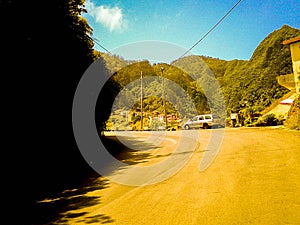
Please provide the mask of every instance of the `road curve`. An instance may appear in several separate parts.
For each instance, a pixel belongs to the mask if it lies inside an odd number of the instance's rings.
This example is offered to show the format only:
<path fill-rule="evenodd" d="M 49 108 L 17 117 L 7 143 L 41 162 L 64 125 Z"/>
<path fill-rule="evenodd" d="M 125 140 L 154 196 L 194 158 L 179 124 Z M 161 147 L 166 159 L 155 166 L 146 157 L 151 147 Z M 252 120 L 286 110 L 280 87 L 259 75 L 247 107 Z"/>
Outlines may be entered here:
<path fill-rule="evenodd" d="M 211 225 L 256 224 L 266 224 L 270 225 L 287 224 L 294 225 L 299 224 L 300 218 L 300 133 L 279 128 L 226 128 L 224 138 L 219 152 L 211 164 L 203 171 L 199 171 L 199 164 L 205 155 L 212 130 L 200 130 L 198 139 L 199 143 L 183 167 L 167 179 L 150 185 L 140 186 L 131 186 L 112 182 L 103 176 L 97 179 L 109 182 L 106 188 L 92 190 L 83 195 L 87 198 L 100 198 L 99 202 L 92 204 L 85 202 L 77 202 L 81 207 L 63 212 L 57 223 L 70 224 L 103 224 L 130 225 L 171 225 L 178 224 L 182 225 L 201 224 Z M 158 148 L 142 151 L 153 151 L 140 163 L 135 166 L 144 167 L 158 163 L 168 158 L 179 141 L 178 133 L 172 133 Z M 188 133 L 185 133 L 183 144 L 189 143 Z M 145 141 L 147 137 L 141 132 L 139 138 Z M 186 154 L 177 154 L 181 157 Z M 140 155 L 142 152 L 134 152 Z M 197 131 L 188 131 L 192 133 Z"/>

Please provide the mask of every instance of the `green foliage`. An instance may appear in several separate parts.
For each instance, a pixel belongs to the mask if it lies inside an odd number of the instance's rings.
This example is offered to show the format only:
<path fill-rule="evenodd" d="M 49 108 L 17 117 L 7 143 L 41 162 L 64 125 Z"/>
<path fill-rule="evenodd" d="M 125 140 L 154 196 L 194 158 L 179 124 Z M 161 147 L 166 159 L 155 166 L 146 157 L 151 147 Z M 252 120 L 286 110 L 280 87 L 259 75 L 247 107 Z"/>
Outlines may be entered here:
<path fill-rule="evenodd" d="M 258 126 L 256 127 L 263 126 L 272 126 L 283 125 L 285 120 L 285 117 L 282 115 L 277 115 L 273 113 L 270 113 L 258 118 L 259 119 L 253 122 L 249 121 L 248 124 L 250 126 Z"/>
<path fill-rule="evenodd" d="M 147 113 L 151 113 L 155 111 L 162 113 L 164 112 L 163 101 L 164 100 L 160 97 L 156 96 L 150 96 L 143 99 L 143 111 Z M 166 114 L 177 114 L 177 111 L 175 107 L 169 101 L 165 101 L 166 109 Z M 141 102 L 139 101 L 135 104 L 133 105 L 132 110 L 135 111 L 141 111 Z"/>
<path fill-rule="evenodd" d="M 277 125 L 277 118 L 275 114 L 273 113 L 269 113 L 271 114 L 268 114 L 264 116 L 263 115 L 263 120 L 266 124 L 266 125 L 270 126 L 275 125 Z"/>
<path fill-rule="evenodd" d="M 285 25 L 279 29 L 273 32 L 264 39 L 255 50 L 249 61 L 241 60 L 237 60 L 227 61 L 204 56 L 190 56 L 177 60 L 174 64 L 185 68 L 191 76 L 198 74 L 199 80 L 205 80 L 207 84 L 213 75 L 218 81 L 222 90 L 226 104 L 227 111 L 227 115 L 233 112 L 238 112 L 246 108 L 251 108 L 255 107 L 262 110 L 287 93 L 289 90 L 283 86 L 279 85 L 276 78 L 280 75 L 292 73 L 292 66 L 290 50 L 288 46 L 281 44 L 285 40 L 300 35 L 300 30 Z M 243 104 L 247 101 L 247 105 Z M 206 66 L 202 64 L 205 62 Z M 210 72 L 207 67 L 211 70 Z"/>
<path fill-rule="evenodd" d="M 290 51 L 288 46 L 281 44 L 285 40 L 300 35 L 300 30 L 284 25 L 279 30 L 275 30 L 264 39 L 255 50 L 250 60 L 234 60 L 228 61 L 205 56 L 187 56 L 174 61 L 171 65 L 163 64 L 150 65 L 148 61 L 136 62 L 129 65 L 122 58 L 115 56 L 111 56 L 101 53 L 96 53 L 106 60 L 109 71 L 116 71 L 112 77 L 113 83 L 112 88 L 116 91 L 110 96 L 114 99 L 123 87 L 131 87 L 130 93 L 126 94 L 126 103 L 118 106 L 125 109 L 128 105 L 135 110 L 140 110 L 140 105 L 137 101 L 140 90 L 139 84 L 135 82 L 141 75 L 141 70 L 144 78 L 153 76 L 161 78 L 162 72 L 165 79 L 173 81 L 173 84 L 168 84 L 171 90 L 175 87 L 174 83 L 178 84 L 188 95 L 192 99 L 193 105 L 178 100 L 185 97 L 171 91 L 167 95 L 169 99 L 166 104 L 168 113 L 174 113 L 178 108 L 183 109 L 187 109 L 184 113 L 185 116 L 190 117 L 198 113 L 219 112 L 226 111 L 228 116 L 234 112 L 243 112 L 246 116 L 254 112 L 260 112 L 290 91 L 278 83 L 277 78 L 278 76 L 292 73 L 292 67 Z M 156 110 L 162 112 L 162 79 L 146 80 L 144 86 L 144 93 L 147 97 L 144 101 L 144 111 L 149 112 Z M 226 109 L 223 109 L 224 106 L 223 101 L 225 101 Z M 194 106 L 196 111 L 192 110 Z M 163 66 L 164 70 L 160 71 Z"/>
<path fill-rule="evenodd" d="M 191 117 L 198 113 L 208 112 L 209 108 L 207 102 L 207 100 L 199 87 L 189 75 L 180 69 L 174 66 L 165 64 L 156 64 L 152 65 L 147 61 L 134 62 L 131 64 L 123 67 L 124 63 L 120 57 L 110 57 L 103 55 L 99 56 L 107 60 L 106 65 L 112 65 L 114 61 L 119 63 L 122 67 L 113 74 L 103 88 L 98 98 L 97 109 L 101 110 L 101 114 L 97 115 L 103 123 L 99 125 L 100 129 L 104 129 L 108 125 L 104 122 L 109 118 L 110 113 L 117 109 L 120 110 L 128 110 L 132 112 L 141 112 L 141 82 L 140 78 L 142 77 L 143 93 L 143 112 L 149 114 L 156 112 L 163 115 L 166 108 L 166 114 L 176 115 L 180 117 L 187 118 Z M 136 113 L 132 120 L 132 127 L 136 130 L 141 119 Z M 112 72 L 118 67 L 108 66 Z"/>
<path fill-rule="evenodd" d="M 192 81 L 191 85 L 188 89 L 190 93 L 194 98 L 198 99 L 198 103 L 197 108 L 198 113 L 207 113 L 212 112 L 217 114 L 224 111 L 223 96 L 221 92 L 220 93 L 219 83 L 216 79 L 212 71 L 206 64 L 203 60 L 201 56 L 187 56 L 189 57 L 184 57 L 171 63 L 173 65 L 181 69 L 191 77 Z M 199 96 L 195 96 L 194 94 L 195 90 L 198 94 L 199 91 L 205 95 Z M 205 98 L 205 102 L 203 101 Z"/>
<path fill-rule="evenodd" d="M 127 66 L 129 63 L 126 61 L 121 57 L 120 56 L 107 54 L 94 50 L 94 54 L 97 59 L 100 57 L 103 59 L 109 72 L 113 73 L 112 74 Z"/>

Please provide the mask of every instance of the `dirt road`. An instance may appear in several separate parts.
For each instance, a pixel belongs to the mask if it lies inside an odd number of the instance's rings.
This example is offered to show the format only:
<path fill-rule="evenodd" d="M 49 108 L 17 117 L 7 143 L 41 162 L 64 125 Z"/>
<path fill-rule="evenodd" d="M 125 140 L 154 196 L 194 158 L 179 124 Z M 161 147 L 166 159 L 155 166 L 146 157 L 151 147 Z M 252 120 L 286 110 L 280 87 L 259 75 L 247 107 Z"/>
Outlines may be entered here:
<path fill-rule="evenodd" d="M 210 135 L 211 130 L 204 130 L 200 132 L 200 144 L 194 152 L 186 165 L 174 175 L 168 179 L 158 183 L 141 187 L 128 186 L 114 183 L 104 178 L 98 178 L 100 183 L 106 182 L 105 187 L 91 189 L 83 195 L 85 201 L 76 201 L 77 206 L 60 214 L 57 224 L 105 224 L 128 225 L 189 225 L 194 224 L 215 225 L 219 224 L 238 225 L 252 224 L 275 225 L 296 225 L 300 223 L 300 133 L 279 128 L 226 128 L 221 148 L 217 156 L 210 166 L 205 171 L 199 171 L 199 165 L 205 153 L 207 141 Z M 163 150 L 163 154 L 168 155 L 172 145 L 169 143 Z M 99 199 L 92 203 L 87 199 Z M 152 160 L 147 160 L 148 165 Z M 75 196 L 69 196 L 70 199 Z M 153 160 L 158 158 L 152 157 Z"/>

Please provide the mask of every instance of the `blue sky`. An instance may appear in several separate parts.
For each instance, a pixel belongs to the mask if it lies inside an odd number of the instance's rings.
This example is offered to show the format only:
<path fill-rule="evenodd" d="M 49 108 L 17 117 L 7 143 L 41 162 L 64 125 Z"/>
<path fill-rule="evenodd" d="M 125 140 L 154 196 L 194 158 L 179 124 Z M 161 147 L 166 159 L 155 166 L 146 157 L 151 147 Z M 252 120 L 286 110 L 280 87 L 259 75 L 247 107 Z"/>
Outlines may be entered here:
<path fill-rule="evenodd" d="M 218 0 L 214 1 L 206 0 L 159 0 L 155 1 L 151 0 L 140 1 L 136 0 L 86 0 L 85 7 L 88 12 L 82 15 L 88 20 L 89 25 L 93 28 L 93 35 L 98 41 L 102 45 L 110 51 L 126 58 L 127 47 L 125 51 L 117 51 L 123 46 L 148 41 L 154 41 L 163 42 L 178 46 L 178 50 L 173 53 L 174 60 L 182 55 L 177 55 L 182 50 L 182 54 L 194 44 L 226 14 L 238 1 L 236 0 Z M 227 60 L 236 59 L 243 59 L 248 60 L 257 46 L 267 35 L 275 30 L 279 29 L 285 24 L 295 28 L 300 29 L 300 0 L 284 0 L 242 0 L 234 10 L 202 41 L 190 52 L 190 54 L 199 55 L 204 55 Z M 104 50 L 95 43 L 95 49 L 103 52 Z"/>

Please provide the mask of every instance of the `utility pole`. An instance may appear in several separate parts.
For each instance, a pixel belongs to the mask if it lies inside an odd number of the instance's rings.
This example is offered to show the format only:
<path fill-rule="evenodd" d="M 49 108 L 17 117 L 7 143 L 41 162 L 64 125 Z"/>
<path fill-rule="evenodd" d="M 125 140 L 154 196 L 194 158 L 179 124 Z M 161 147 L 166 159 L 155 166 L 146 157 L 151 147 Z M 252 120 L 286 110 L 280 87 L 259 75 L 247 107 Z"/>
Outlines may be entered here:
<path fill-rule="evenodd" d="M 163 70 L 164 72 L 164 67 L 161 67 L 162 83 L 162 90 L 163 106 L 164 110 L 165 126 L 166 131 L 167 129 L 167 122 L 166 107 L 165 96 L 165 92 L 164 88 L 165 89 L 164 81 Z"/>
<path fill-rule="evenodd" d="M 140 74 L 141 76 L 140 80 L 141 78 L 141 85 L 140 83 L 141 89 L 141 132 L 143 129 L 143 75 L 142 70 Z"/>

